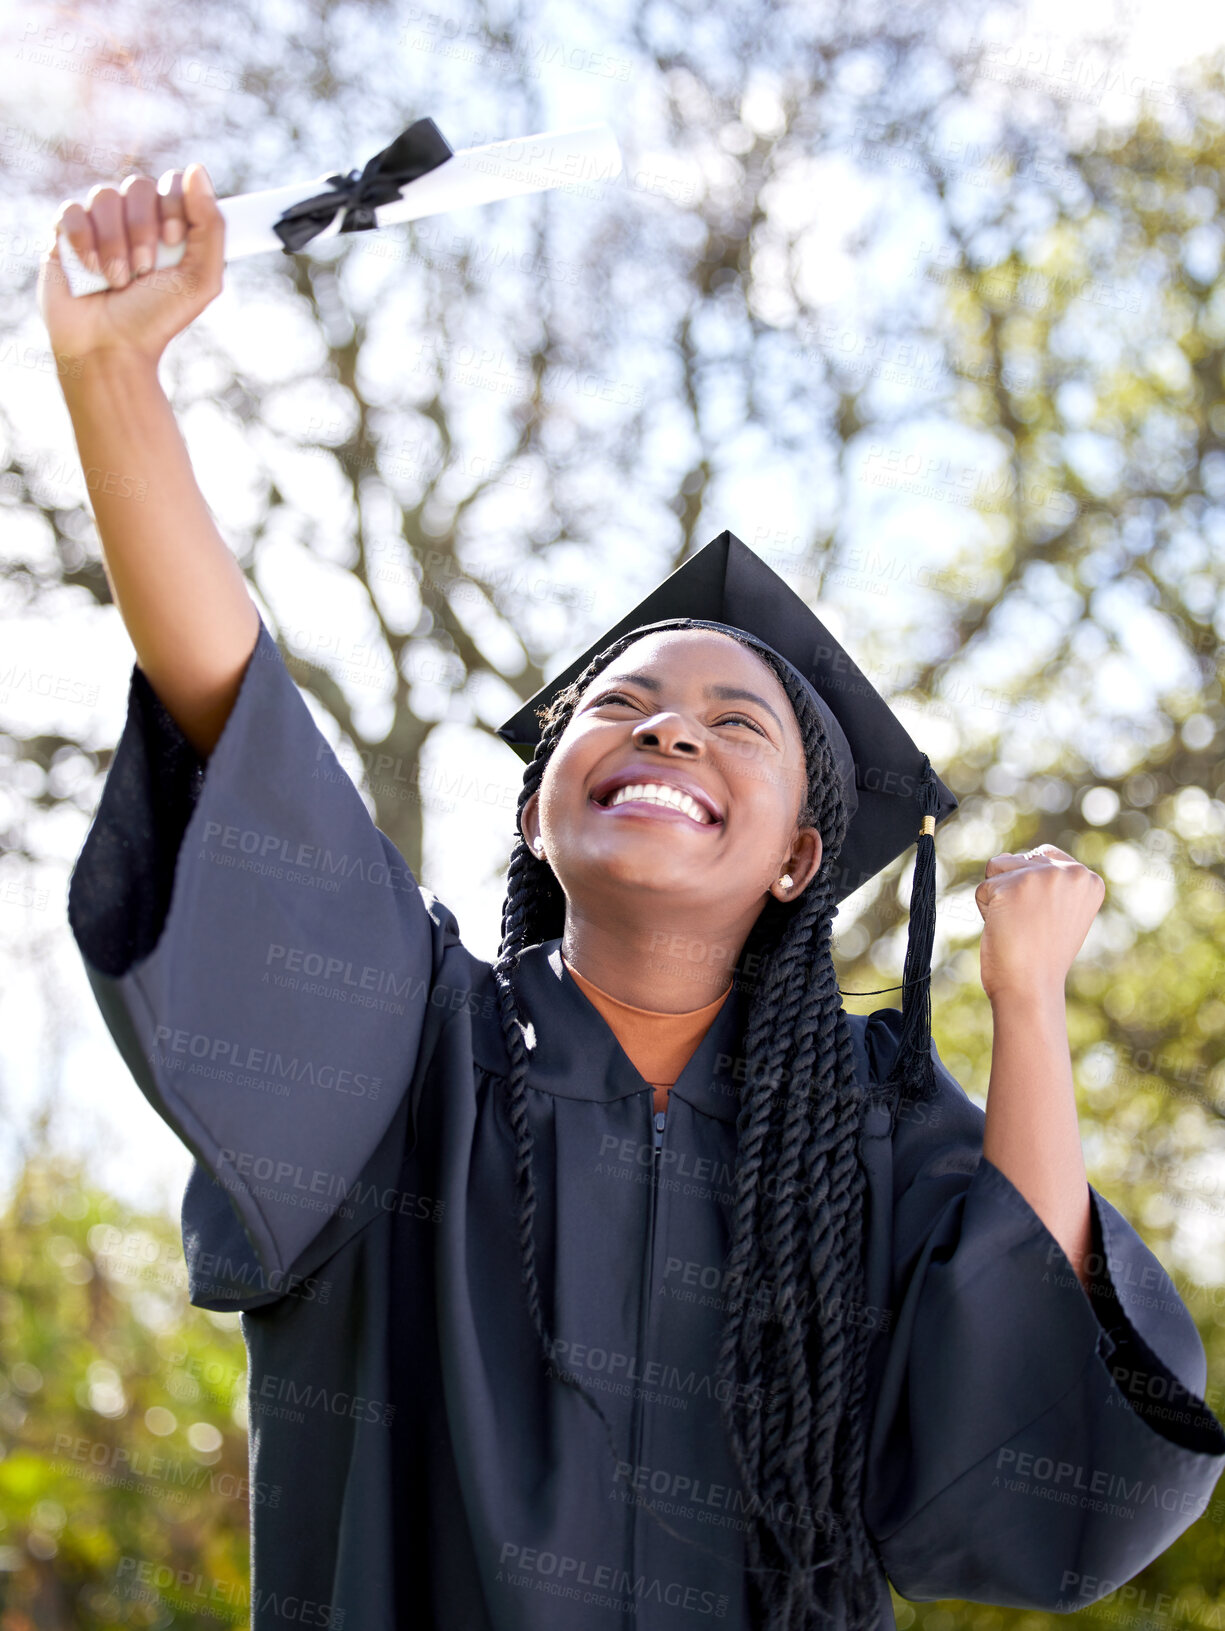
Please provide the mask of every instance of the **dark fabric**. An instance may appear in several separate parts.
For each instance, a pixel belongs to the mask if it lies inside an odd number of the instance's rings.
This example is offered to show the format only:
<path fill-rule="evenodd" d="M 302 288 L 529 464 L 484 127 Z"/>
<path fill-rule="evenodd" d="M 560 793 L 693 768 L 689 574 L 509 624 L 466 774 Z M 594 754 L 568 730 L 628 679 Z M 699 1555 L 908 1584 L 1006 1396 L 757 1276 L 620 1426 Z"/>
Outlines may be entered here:
<path fill-rule="evenodd" d="M 134 663 L 130 677 L 127 722 L 107 773 L 104 796 L 86 841 L 89 890 L 69 890 L 69 919 L 75 935 L 90 948 L 90 959 L 99 970 L 114 977 L 151 953 L 166 918 L 181 840 L 203 782 L 204 760 L 178 728 L 140 667 Z"/>
<path fill-rule="evenodd" d="M 505 1056 L 490 967 L 464 949 L 453 916 L 414 881 L 321 736 L 264 626 L 184 828 L 170 782 L 164 810 L 148 709 L 131 707 L 115 765 L 144 763 L 147 773 L 111 776 L 70 884 L 70 920 L 104 1016 L 143 1093 L 197 1156 L 181 1214 L 192 1301 L 201 1307 L 242 1310 L 249 1361 L 254 1631 L 284 1624 L 514 1631 L 750 1625 L 744 1568 L 745 1503 L 722 1432 L 714 1369 L 723 1312 L 737 1289 L 722 1284 L 735 1156 L 740 992 L 724 1006 L 671 1091 L 661 1154 L 652 1145 L 652 1093 L 564 966 L 556 940 L 527 953 L 518 993 L 537 1040 L 529 1079 L 541 1299 L 560 1365 L 578 1373 L 610 1420 L 615 1452 L 588 1404 L 543 1370 L 521 1285 Z M 860 1145 L 868 1186 L 864 1319 L 870 1323 L 866 1518 L 878 1554 L 883 1624 L 892 1625 L 886 1574 L 903 1595 L 1058 1609 L 1087 1606 L 1135 1574 L 1202 1513 L 1225 1463 L 1225 1433 L 1203 1403 L 1206 1359 L 1195 1325 L 1160 1263 L 1109 1200 L 1090 1191 L 1102 1262 L 1091 1302 L 1051 1234 L 1009 1180 L 982 1156 L 983 1115 L 933 1053 L 937 1098 L 897 1109 L 880 1092 L 898 1043 L 899 1011 L 849 1018 L 865 1104 Z M 182 836 L 166 921 L 124 940 L 123 901 L 135 916 L 155 882 L 131 862 L 147 846 L 151 870 L 178 832 Z M 122 965 L 124 943 L 152 949 Z"/>

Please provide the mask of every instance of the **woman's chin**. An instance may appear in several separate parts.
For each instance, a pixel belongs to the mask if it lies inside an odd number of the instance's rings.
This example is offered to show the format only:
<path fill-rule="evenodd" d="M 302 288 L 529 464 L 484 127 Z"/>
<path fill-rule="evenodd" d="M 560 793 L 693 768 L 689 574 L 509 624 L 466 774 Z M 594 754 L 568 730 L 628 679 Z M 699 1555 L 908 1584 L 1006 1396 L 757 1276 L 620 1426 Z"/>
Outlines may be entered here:
<path fill-rule="evenodd" d="M 662 845 L 651 849 L 640 845 L 620 846 L 587 856 L 567 870 L 566 893 L 605 893 L 610 890 L 648 894 L 661 898 L 667 896 L 692 897 L 697 885 L 691 862 L 684 856 L 667 854 Z M 700 887 L 707 893 L 712 886 L 708 881 Z"/>

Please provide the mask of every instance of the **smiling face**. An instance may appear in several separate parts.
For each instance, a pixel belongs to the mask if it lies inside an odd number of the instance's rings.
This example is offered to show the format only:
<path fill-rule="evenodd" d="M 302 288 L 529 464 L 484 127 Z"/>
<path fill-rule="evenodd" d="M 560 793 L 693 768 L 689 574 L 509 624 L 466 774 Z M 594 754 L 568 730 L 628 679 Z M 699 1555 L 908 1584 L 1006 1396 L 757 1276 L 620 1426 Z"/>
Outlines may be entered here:
<path fill-rule="evenodd" d="M 799 726 L 786 692 L 769 666 L 742 642 L 710 630 L 669 630 L 643 636 L 619 655 L 584 690 L 523 815 L 523 835 L 531 847 L 538 838 L 570 904 L 623 917 L 654 906 L 710 915 L 747 931 L 768 895 L 794 900 L 818 869 L 822 844 L 816 829 L 798 822 L 806 800 L 807 770 Z M 785 872 L 794 880 L 789 890 L 778 883 Z"/>

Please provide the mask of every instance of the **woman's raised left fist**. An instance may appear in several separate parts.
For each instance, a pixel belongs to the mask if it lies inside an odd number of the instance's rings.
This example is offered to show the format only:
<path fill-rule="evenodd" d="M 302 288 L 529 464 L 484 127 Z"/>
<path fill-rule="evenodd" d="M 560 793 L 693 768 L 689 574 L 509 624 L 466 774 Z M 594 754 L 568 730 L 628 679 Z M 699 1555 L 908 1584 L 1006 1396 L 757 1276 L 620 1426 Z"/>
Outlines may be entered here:
<path fill-rule="evenodd" d="M 1106 895 L 1103 877 L 1050 843 L 1030 852 L 1000 854 L 987 861 L 984 878 L 974 896 L 985 923 L 980 945 L 980 975 L 984 989 L 991 1000 L 1010 994 L 1029 995 L 1062 990 L 1066 976 Z"/>

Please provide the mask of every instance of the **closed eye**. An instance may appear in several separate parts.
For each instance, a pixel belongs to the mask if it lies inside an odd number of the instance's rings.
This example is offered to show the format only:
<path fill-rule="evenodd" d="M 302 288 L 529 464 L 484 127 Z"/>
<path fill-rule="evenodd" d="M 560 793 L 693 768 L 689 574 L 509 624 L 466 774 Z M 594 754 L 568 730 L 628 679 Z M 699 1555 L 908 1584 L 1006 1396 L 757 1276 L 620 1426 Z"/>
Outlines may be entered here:
<path fill-rule="evenodd" d="M 737 713 L 720 716 L 713 724 L 718 725 L 737 722 L 745 725 L 765 738 L 767 734 L 756 721 L 749 716 Z M 598 707 L 613 703 L 620 703 L 630 706 L 642 706 L 625 693 L 609 692 L 595 698 L 589 706 Z"/>
<path fill-rule="evenodd" d="M 621 702 L 633 706 L 637 706 L 634 700 L 622 693 L 610 692 L 598 697 L 592 702 L 591 706 L 601 706 L 611 702 Z"/>
<path fill-rule="evenodd" d="M 767 735 L 756 722 L 748 716 L 738 714 L 723 716 L 714 723 L 719 724 L 737 722 L 749 725 L 751 729 L 764 736 Z"/>

